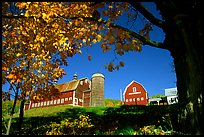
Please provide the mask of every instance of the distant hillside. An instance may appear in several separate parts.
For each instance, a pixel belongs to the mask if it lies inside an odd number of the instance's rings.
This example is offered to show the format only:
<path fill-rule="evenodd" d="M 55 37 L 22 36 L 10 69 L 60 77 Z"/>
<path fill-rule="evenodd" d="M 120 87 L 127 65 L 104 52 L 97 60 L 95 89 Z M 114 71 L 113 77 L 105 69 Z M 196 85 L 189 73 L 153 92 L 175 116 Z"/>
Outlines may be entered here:
<path fill-rule="evenodd" d="M 105 101 L 105 106 L 117 106 L 121 105 L 122 102 L 119 100 L 112 99 L 110 98 L 106 98 Z"/>

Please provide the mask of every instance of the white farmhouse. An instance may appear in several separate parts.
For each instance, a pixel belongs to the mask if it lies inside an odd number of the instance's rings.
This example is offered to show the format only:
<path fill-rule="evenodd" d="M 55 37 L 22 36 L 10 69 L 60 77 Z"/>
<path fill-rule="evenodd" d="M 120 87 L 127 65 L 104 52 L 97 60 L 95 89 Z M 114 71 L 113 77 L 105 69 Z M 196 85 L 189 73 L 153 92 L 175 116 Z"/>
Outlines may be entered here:
<path fill-rule="evenodd" d="M 165 97 L 166 95 L 168 105 L 169 105 L 173 104 L 178 103 L 178 99 L 177 88 L 176 87 L 174 88 L 170 88 L 164 89 L 165 91 Z"/>

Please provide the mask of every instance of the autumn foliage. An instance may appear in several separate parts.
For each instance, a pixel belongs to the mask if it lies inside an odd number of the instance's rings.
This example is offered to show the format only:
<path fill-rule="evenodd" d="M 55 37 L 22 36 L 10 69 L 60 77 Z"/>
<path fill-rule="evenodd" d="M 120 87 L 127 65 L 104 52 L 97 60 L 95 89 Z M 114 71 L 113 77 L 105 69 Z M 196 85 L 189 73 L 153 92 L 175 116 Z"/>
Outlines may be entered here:
<path fill-rule="evenodd" d="M 137 15 L 129 11 L 130 9 L 127 2 L 120 2 L 116 3 L 112 2 L 105 3 L 103 2 L 99 3 L 91 2 L 16 2 L 2 2 L 2 35 L 3 39 L 2 44 L 2 81 L 3 85 L 8 79 L 12 83 L 21 83 L 20 86 L 22 90 L 31 93 L 36 90 L 36 87 L 43 87 L 46 82 L 48 87 L 54 80 L 62 77 L 65 73 L 61 67 L 63 65 L 68 66 L 67 58 L 72 56 L 77 53 L 81 53 L 83 52 L 79 49 L 84 46 L 91 46 L 100 41 L 100 46 L 104 52 L 114 49 L 115 53 L 121 56 L 128 51 L 141 51 L 141 46 L 142 42 L 136 38 L 124 28 L 114 24 L 121 15 L 126 12 L 130 18 Z M 124 66 L 124 62 L 119 62 L 119 64 L 115 66 L 113 62 L 109 62 L 111 63 L 104 65 L 108 68 L 109 72 Z M 142 35 L 148 38 L 148 34 L 151 29 L 151 24 L 146 24 L 142 30 L 138 32 L 142 37 Z M 88 59 L 91 60 L 91 55 L 88 55 Z M 103 19 L 106 17 L 110 18 L 107 20 Z"/>
<path fill-rule="evenodd" d="M 77 53 L 82 54 L 81 48 L 85 46 L 92 46 L 98 42 L 103 52 L 113 50 L 117 55 L 122 56 L 125 52 L 132 51 L 141 51 L 141 45 L 143 42 L 139 39 L 143 38 L 144 41 L 149 38 L 148 35 L 151 30 L 151 24 L 146 22 L 141 30 L 138 30 L 138 34 L 130 32 L 127 28 L 117 25 L 116 22 L 123 14 L 127 14 L 129 19 L 136 17 L 138 14 L 130 11 L 132 10 L 127 2 L 65 2 L 3 2 L 2 5 L 2 85 L 7 82 L 11 85 L 9 90 L 13 90 L 23 101 L 26 98 L 35 99 L 39 100 L 49 95 L 57 93 L 57 90 L 53 89 L 53 83 L 66 74 L 64 71 L 63 66 L 68 66 L 67 58 L 71 57 Z M 124 62 L 120 61 L 115 65 L 113 60 L 109 64 L 105 64 L 105 67 L 111 72 L 124 66 Z M 92 60 L 92 56 L 88 54 L 88 60 Z"/>

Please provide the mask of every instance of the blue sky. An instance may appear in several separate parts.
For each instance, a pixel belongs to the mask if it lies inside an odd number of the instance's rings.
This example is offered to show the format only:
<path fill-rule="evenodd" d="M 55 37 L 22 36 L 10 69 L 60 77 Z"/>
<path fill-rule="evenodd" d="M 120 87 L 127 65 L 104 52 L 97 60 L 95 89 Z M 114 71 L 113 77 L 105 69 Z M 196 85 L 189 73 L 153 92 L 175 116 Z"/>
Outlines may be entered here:
<path fill-rule="evenodd" d="M 105 78 L 105 90 L 104 92 L 105 98 L 120 99 L 120 88 L 124 92 L 126 86 L 133 80 L 134 80 L 142 84 L 147 91 L 149 96 L 150 97 L 157 94 L 164 94 L 164 89 L 169 88 L 176 87 L 176 77 L 173 66 L 173 59 L 171 56 L 169 51 L 162 49 L 155 48 L 148 46 L 143 46 L 141 53 L 135 52 L 130 52 L 126 53 L 122 56 L 117 56 L 118 61 L 123 61 L 125 64 L 125 66 L 117 71 L 110 72 L 103 66 L 115 58 L 112 51 L 106 52 L 102 52 L 102 50 L 99 46 L 99 44 L 96 44 L 91 47 L 87 47 L 82 49 L 82 53 L 80 56 L 79 54 L 69 59 L 68 58 L 69 63 L 68 67 L 64 69 L 68 74 L 58 81 L 60 83 L 71 80 L 73 78 L 73 74 L 77 72 L 78 78 L 88 77 L 90 80 L 93 73 L 100 72 L 104 74 Z M 156 27 L 153 27 L 153 31 L 150 34 L 150 39 L 160 42 L 164 41 L 164 34 L 162 30 Z M 155 16 L 161 20 L 161 17 L 156 10 L 156 6 L 149 2 L 143 2 L 144 6 L 148 8 L 152 13 Z M 92 55 L 92 59 L 90 62 L 87 58 L 88 54 Z M 138 26 L 144 21 L 138 19 L 138 23 L 135 25 Z M 117 22 L 121 25 L 125 23 L 122 22 Z M 121 21 L 125 20 L 123 16 Z"/>
<path fill-rule="evenodd" d="M 133 80 L 134 80 L 142 84 L 147 91 L 149 96 L 150 97 L 157 94 L 164 94 L 164 89 L 169 88 L 176 87 L 176 77 L 173 66 L 173 59 L 171 56 L 169 51 L 162 49 L 154 48 L 147 45 L 143 46 L 141 52 L 128 52 L 121 56 L 117 56 L 119 61 L 124 61 L 125 66 L 121 68 L 117 71 L 110 72 L 103 66 L 115 58 L 113 52 L 114 51 L 105 52 L 105 54 L 97 43 L 90 47 L 86 47 L 82 49 L 82 54 L 78 54 L 72 57 L 73 58 L 68 58 L 68 66 L 64 68 L 67 74 L 63 76 L 63 78 L 58 81 L 59 84 L 65 82 L 72 80 L 74 73 L 77 73 L 78 78 L 88 77 L 91 81 L 91 77 L 93 73 L 100 72 L 105 75 L 105 90 L 104 92 L 105 98 L 120 99 L 120 88 L 124 92 L 125 87 Z M 164 34 L 161 30 L 156 27 L 155 26 L 150 34 L 150 39 L 161 42 L 164 40 Z M 144 3 L 153 13 L 156 17 L 161 18 L 156 10 L 155 5 L 148 3 Z M 8 90 L 8 84 L 2 87 L 3 92 Z M 92 57 L 92 60 L 90 62 L 87 57 L 89 53 Z M 120 22 L 121 25 L 124 22 Z"/>
<path fill-rule="evenodd" d="M 176 77 L 172 67 L 173 63 L 173 60 L 168 51 L 166 50 L 154 48 L 147 46 L 143 47 L 143 49 L 141 53 L 135 52 L 127 52 L 124 56 L 117 58 L 124 62 L 125 66 L 117 71 L 110 72 L 106 69 L 105 69 L 104 65 L 114 59 L 114 55 L 110 52 L 103 53 L 99 46 L 100 45 L 95 45 L 91 48 L 85 48 L 80 56 L 79 54 L 69 59 L 68 58 L 69 63 L 68 67 L 64 68 L 67 73 L 63 78 L 58 81 L 58 83 L 62 83 L 67 81 L 72 80 L 74 72 L 78 74 L 78 78 L 88 77 L 91 81 L 91 77 L 93 73 L 100 72 L 105 75 L 105 88 L 104 95 L 105 93 L 105 98 L 120 99 L 120 88 L 124 92 L 125 87 L 133 80 L 134 80 L 142 84 L 145 88 L 150 96 L 158 94 L 164 94 L 164 89 L 169 88 L 176 87 Z M 88 54 L 92 55 L 92 59 L 90 62 L 87 58 Z"/>

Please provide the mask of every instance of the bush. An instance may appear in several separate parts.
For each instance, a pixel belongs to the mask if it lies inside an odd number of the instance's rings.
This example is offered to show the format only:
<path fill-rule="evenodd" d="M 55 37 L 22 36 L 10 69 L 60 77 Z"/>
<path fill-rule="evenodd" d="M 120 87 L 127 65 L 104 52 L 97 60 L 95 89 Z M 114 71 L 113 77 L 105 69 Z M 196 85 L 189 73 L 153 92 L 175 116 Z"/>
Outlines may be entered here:
<path fill-rule="evenodd" d="M 113 134 L 116 135 L 134 135 L 134 129 L 131 127 L 126 127 L 122 129 L 116 129 Z"/>
<path fill-rule="evenodd" d="M 90 129 L 94 126 L 91 123 L 91 119 L 89 119 L 89 116 L 81 115 L 80 115 L 78 119 L 71 119 L 73 118 L 63 120 L 60 124 L 55 123 L 55 122 L 48 126 L 47 127 L 48 130 L 47 131 L 45 134 L 48 135 L 85 135 L 90 134 L 91 129 L 90 131 Z"/>

